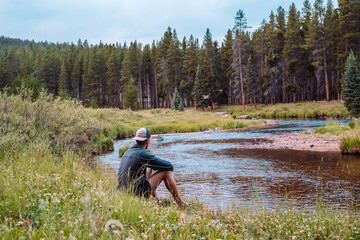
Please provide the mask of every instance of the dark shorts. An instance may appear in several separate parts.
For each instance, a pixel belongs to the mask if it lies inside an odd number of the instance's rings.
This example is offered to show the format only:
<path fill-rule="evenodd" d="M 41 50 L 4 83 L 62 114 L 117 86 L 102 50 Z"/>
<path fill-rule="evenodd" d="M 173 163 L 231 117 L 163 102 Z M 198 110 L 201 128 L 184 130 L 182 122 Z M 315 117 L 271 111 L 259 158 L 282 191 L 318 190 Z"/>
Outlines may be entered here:
<path fill-rule="evenodd" d="M 139 196 L 143 196 L 144 197 L 149 198 L 149 197 L 151 193 L 151 187 L 150 183 L 146 180 L 145 180 L 144 184 L 136 185 L 137 184 L 132 185 L 131 190 L 133 193 Z"/>

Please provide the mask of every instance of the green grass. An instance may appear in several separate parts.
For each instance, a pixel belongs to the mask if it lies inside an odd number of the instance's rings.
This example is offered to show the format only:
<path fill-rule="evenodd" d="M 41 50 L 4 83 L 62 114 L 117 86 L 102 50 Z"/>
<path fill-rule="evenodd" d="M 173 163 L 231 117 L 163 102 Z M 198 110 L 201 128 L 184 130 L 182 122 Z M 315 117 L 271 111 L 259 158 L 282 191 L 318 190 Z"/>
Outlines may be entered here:
<path fill-rule="evenodd" d="M 1 160 L 0 171 L 0 178 L 3 184 L 0 185 L 0 239 L 38 239 L 42 238 L 59 239 L 65 238 L 88 239 L 123 239 L 127 238 L 140 239 L 160 239 L 162 229 L 169 239 L 231 239 L 291 239 L 295 236 L 299 239 L 347 239 L 360 237 L 359 229 L 360 225 L 357 211 L 335 210 L 320 204 L 315 209 L 301 209 L 289 206 L 282 206 L 273 210 L 243 208 L 220 211 L 216 210 L 207 212 L 202 204 L 195 202 L 188 209 L 178 209 L 175 203 L 167 200 L 161 203 L 128 195 L 117 190 L 117 180 L 115 176 L 108 173 L 97 167 L 91 167 L 72 151 L 64 151 L 62 156 L 55 155 L 46 144 L 31 144 L 21 149 L 14 149 L 6 154 Z"/>
<path fill-rule="evenodd" d="M 131 147 L 127 145 L 125 145 L 125 146 L 119 149 L 119 157 L 122 157 L 125 152 Z"/>
<path fill-rule="evenodd" d="M 194 110 L 189 110 L 182 112 L 166 109 L 149 110 L 134 112 L 129 110 L 107 109 L 97 109 L 85 108 L 78 102 L 55 99 L 51 96 L 42 93 L 35 101 L 32 101 L 31 93 L 24 91 L 20 95 L 10 96 L 5 93 L 0 93 L 0 134 L 2 134 L 0 142 L 0 153 L 12 146 L 26 144 L 32 142 L 42 141 L 45 139 L 51 142 L 51 146 L 54 151 L 60 153 L 64 148 L 73 149 L 78 151 L 98 154 L 98 153 L 112 150 L 114 140 L 133 136 L 138 128 L 145 127 L 149 128 L 153 134 L 185 132 L 202 131 L 211 128 L 241 128 L 252 125 L 261 123 L 265 121 L 252 121 L 227 119 L 223 116 L 218 116 L 210 112 L 198 112 Z"/>
<path fill-rule="evenodd" d="M 351 130 L 350 126 L 342 124 L 342 126 L 339 122 L 332 120 L 328 120 L 326 125 L 315 130 L 315 133 L 322 134 L 328 133 L 332 135 L 338 135 L 342 134 Z"/>
<path fill-rule="evenodd" d="M 318 102 L 299 102 L 295 104 L 291 103 L 280 103 L 273 105 L 272 104 L 264 105 L 262 104 L 258 105 L 256 110 L 253 105 L 246 105 L 246 109 L 242 111 L 242 106 L 237 105 L 231 106 L 224 106 L 220 107 L 217 111 L 226 111 L 233 116 L 248 115 L 252 117 L 271 118 L 302 118 L 309 119 L 330 117 L 337 118 L 345 118 L 348 114 L 347 110 L 342 103 L 340 103 L 333 101 L 329 103 L 322 101 Z"/>
<path fill-rule="evenodd" d="M 170 200 L 159 202 L 149 199 L 142 199 L 117 190 L 117 179 L 115 175 L 89 163 L 89 156 L 83 150 L 109 145 L 109 139 L 128 136 L 142 124 L 150 127 L 163 126 L 158 131 L 198 130 L 207 127 L 242 127 L 252 122 L 230 120 L 207 112 L 199 114 L 191 111 L 184 113 L 165 110 L 152 110 L 141 112 L 121 111 L 113 109 L 101 110 L 86 109 L 74 102 L 56 100 L 44 95 L 34 102 L 30 101 L 25 94 L 19 96 L 0 95 L 0 181 L 0 239 L 161 239 L 161 232 L 165 233 L 165 239 L 296 239 L 360 239 L 359 211 L 355 209 L 341 210 L 332 209 L 322 204 L 313 209 L 301 209 L 285 205 L 273 210 L 259 208 L 251 209 L 247 208 L 206 211 L 203 205 L 195 201 L 190 208 L 180 209 Z M 186 119 L 183 126 L 178 125 Z"/>
<path fill-rule="evenodd" d="M 360 154 L 360 138 L 358 133 L 357 135 L 343 137 L 340 143 L 340 148 L 342 152 L 342 153 L 349 154 Z"/>
<path fill-rule="evenodd" d="M 314 131 L 316 137 L 316 134 L 322 135 L 323 134 L 334 135 L 338 135 L 342 136 L 340 143 L 340 149 L 342 153 L 347 154 L 359 154 L 360 152 L 360 126 L 359 121 L 350 121 L 348 124 L 344 125 L 340 125 L 339 122 L 333 120 L 329 120 L 328 122 L 327 120 L 327 125 L 319 128 Z"/>

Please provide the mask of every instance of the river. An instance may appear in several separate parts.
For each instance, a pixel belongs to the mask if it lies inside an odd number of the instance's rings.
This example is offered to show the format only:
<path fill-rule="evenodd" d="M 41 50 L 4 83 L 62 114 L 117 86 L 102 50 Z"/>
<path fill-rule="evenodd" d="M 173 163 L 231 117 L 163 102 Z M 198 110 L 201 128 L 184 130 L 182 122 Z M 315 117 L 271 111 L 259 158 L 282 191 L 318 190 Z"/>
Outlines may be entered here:
<path fill-rule="evenodd" d="M 180 190 L 185 199 L 197 199 L 212 208 L 247 207 L 262 206 L 268 208 L 272 208 L 288 204 L 312 209 L 322 198 L 326 204 L 336 208 L 348 208 L 354 206 L 360 206 L 360 156 L 347 156 L 331 152 L 316 152 L 292 150 L 272 150 L 259 148 L 259 143 L 265 141 L 264 136 L 293 131 L 298 131 L 317 128 L 326 124 L 324 120 L 296 120 L 294 121 L 280 121 L 275 125 L 269 128 L 246 131 L 237 130 L 227 131 L 214 130 L 207 134 L 202 132 L 173 134 L 163 134 L 164 141 L 152 143 L 149 148 L 150 152 L 161 158 L 171 161 L 175 168 L 174 173 Z M 99 163 L 116 173 L 120 163 L 117 150 L 125 145 L 132 145 L 135 140 L 125 139 L 115 143 L 113 152 L 100 157 Z M 170 197 L 163 183 L 158 190 L 160 197 Z"/>

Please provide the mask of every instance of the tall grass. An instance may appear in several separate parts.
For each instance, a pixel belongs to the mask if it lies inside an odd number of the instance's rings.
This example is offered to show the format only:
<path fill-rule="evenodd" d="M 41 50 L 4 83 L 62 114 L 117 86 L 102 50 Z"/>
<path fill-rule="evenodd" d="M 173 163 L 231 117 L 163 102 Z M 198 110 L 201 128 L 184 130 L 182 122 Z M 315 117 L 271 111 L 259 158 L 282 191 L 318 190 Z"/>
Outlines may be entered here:
<path fill-rule="evenodd" d="M 122 124 L 121 120 L 133 117 L 134 113 L 126 111 L 117 111 L 115 116 L 118 120 L 115 119 L 109 120 L 112 110 L 103 111 L 99 110 L 98 111 L 85 108 L 79 103 L 74 101 L 63 101 L 59 98 L 53 100 L 53 97 L 43 93 L 34 101 L 31 99 L 32 94 L 27 90 L 23 90 L 20 95 L 12 95 L 10 96 L 5 93 L 0 93 L 0 132 L 1 136 L 0 147 L 0 152 L 10 148 L 14 145 L 22 145 L 37 142 L 48 141 L 53 151 L 60 152 L 65 148 L 69 148 L 77 150 L 85 149 L 90 152 L 94 152 L 107 149 L 112 143 L 112 139 L 131 136 L 135 130 Z"/>
<path fill-rule="evenodd" d="M 43 93 L 34 101 L 30 90 L 25 89 L 18 95 L 12 95 L 10 96 L 5 93 L 0 93 L 0 134 L 2 134 L 0 141 L 0 154 L 7 149 L 15 144 L 19 145 L 46 140 L 50 141 L 50 145 L 53 151 L 60 153 L 64 148 L 73 149 L 83 152 L 96 153 L 112 150 L 114 139 L 119 139 L 133 136 L 138 128 L 142 127 L 146 127 L 150 129 L 152 133 L 168 133 L 200 131 L 215 127 L 224 128 L 240 128 L 248 126 L 250 124 L 257 124 L 264 121 L 246 121 L 242 120 L 226 119 L 222 116 L 217 116 L 212 113 L 192 111 L 182 112 L 171 110 L 151 110 L 135 112 L 129 110 L 107 109 L 92 109 L 83 107 L 79 102 L 64 100 L 59 98 L 53 99 L 53 97 Z"/>
<path fill-rule="evenodd" d="M 130 134 L 141 124 L 152 126 L 166 126 L 170 129 L 171 124 L 178 125 L 184 116 L 174 111 L 165 112 L 149 111 L 136 113 L 129 111 L 87 109 L 75 102 L 62 101 L 42 94 L 37 101 L 33 101 L 24 93 L 18 96 L 0 95 L 0 181 L 0 239 L 179 239 L 323 239 L 330 238 L 341 239 L 360 238 L 359 230 L 360 226 L 358 211 L 336 211 L 321 205 L 316 209 L 308 210 L 284 207 L 272 210 L 243 208 L 222 211 L 218 210 L 209 211 L 196 201 L 190 208 L 180 209 L 170 201 L 157 202 L 151 199 L 143 199 L 121 192 L 117 188 L 117 180 L 115 176 L 94 165 L 89 164 L 88 155 L 84 155 L 77 149 L 95 147 L 101 139 L 123 137 Z M 233 120 L 209 119 L 209 112 L 199 116 L 190 112 L 186 115 L 194 118 L 185 124 L 183 129 L 193 125 L 196 130 L 205 127 L 242 127 L 244 123 Z M 181 126 L 171 129 L 176 132 Z M 148 119 L 148 115 L 158 115 Z"/>
<path fill-rule="evenodd" d="M 53 153 L 46 144 L 30 144 L 18 151 L 18 148 L 6 153 L 0 164 L 0 178 L 3 184 L 0 185 L 0 239 L 38 239 L 42 238 L 53 239 L 162 239 L 162 233 L 168 239 L 307 239 L 344 239 L 359 238 L 360 222 L 356 211 L 337 211 L 321 205 L 311 210 L 307 210 L 283 206 L 273 210 L 268 210 L 260 208 L 250 209 L 246 208 L 227 210 L 208 210 L 202 205 L 194 202 L 191 207 L 184 209 L 179 209 L 175 203 L 169 202 L 162 203 L 128 195 L 117 190 L 117 181 L 116 177 L 97 167 L 92 167 L 84 163 L 82 159 L 71 151 L 65 150 L 62 156 Z"/>
<path fill-rule="evenodd" d="M 355 135 L 351 136 L 347 136 L 343 138 L 342 139 L 340 143 L 340 150 L 341 148 L 342 153 L 349 154 L 360 154 L 360 139 L 359 135 Z"/>
<path fill-rule="evenodd" d="M 339 122 L 331 120 L 328 120 L 326 125 L 315 130 L 315 134 L 327 134 L 331 136 L 332 135 L 338 135 L 342 136 L 340 143 L 340 149 L 342 153 L 347 154 L 360 154 L 360 125 L 358 121 L 351 121 L 347 124 L 340 124 Z"/>

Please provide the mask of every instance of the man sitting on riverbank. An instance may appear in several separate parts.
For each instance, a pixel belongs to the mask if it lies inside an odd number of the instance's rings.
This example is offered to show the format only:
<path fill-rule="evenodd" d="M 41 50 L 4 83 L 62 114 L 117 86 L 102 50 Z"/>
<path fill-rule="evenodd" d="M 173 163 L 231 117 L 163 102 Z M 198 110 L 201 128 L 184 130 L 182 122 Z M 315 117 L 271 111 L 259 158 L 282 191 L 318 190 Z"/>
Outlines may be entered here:
<path fill-rule="evenodd" d="M 145 128 L 141 128 L 136 132 L 136 136 L 132 139 L 136 140 L 136 144 L 127 150 L 124 154 L 121 161 L 118 174 L 118 183 L 119 189 L 125 189 L 129 188 L 131 192 L 141 196 L 149 197 L 150 193 L 156 200 L 158 197 L 156 191 L 160 183 L 164 181 L 165 185 L 174 198 L 178 205 L 181 206 L 185 203 L 180 196 L 178 190 L 174 177 L 172 173 L 173 169 L 173 165 L 168 161 L 159 158 L 147 152 L 146 149 L 149 147 L 151 134 L 149 130 Z M 157 172 L 152 173 L 153 169 Z"/>

